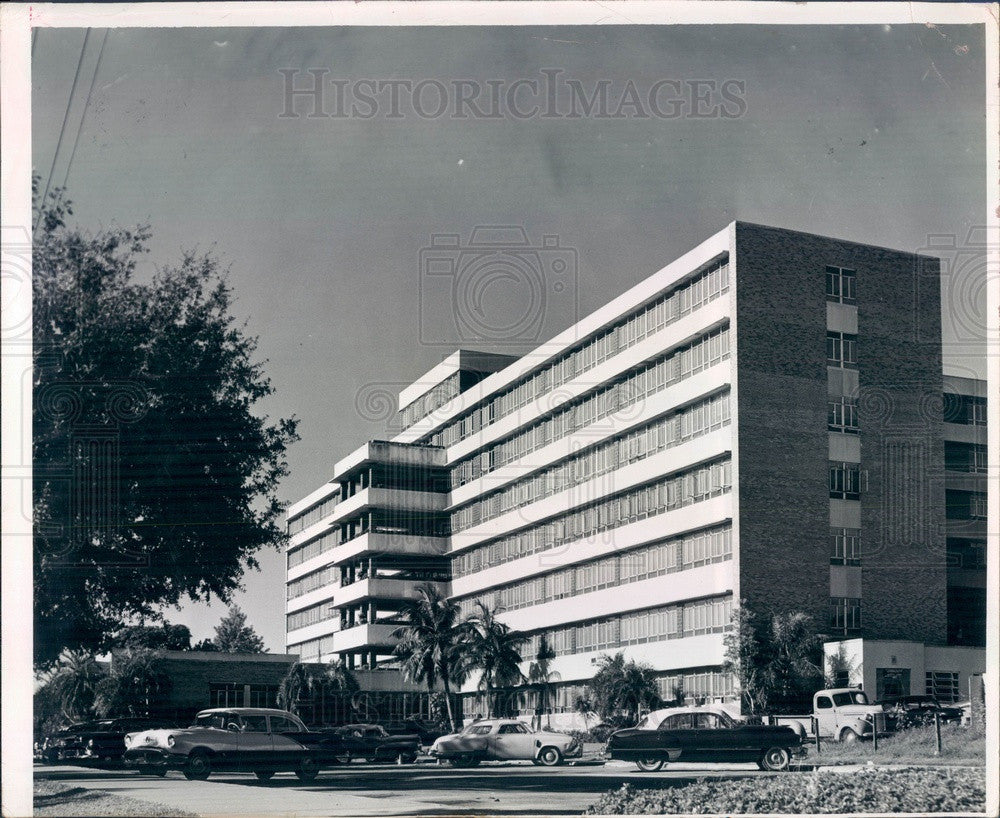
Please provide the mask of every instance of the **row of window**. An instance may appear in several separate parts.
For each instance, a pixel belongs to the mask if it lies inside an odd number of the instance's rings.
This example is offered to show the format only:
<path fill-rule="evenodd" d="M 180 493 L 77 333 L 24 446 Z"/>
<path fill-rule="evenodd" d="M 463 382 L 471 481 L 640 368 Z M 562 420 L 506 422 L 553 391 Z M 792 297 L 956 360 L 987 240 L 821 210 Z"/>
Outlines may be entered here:
<path fill-rule="evenodd" d="M 583 509 L 579 509 L 489 543 L 475 547 L 456 555 L 452 563 L 454 576 L 462 576 L 553 548 L 564 543 L 586 538 L 676 508 L 687 506 L 730 491 L 732 479 L 731 462 L 726 458 L 630 491 Z"/>
<path fill-rule="evenodd" d="M 831 564 L 857 566 L 861 564 L 861 534 L 860 529 L 852 528 L 831 528 L 830 532 L 831 546 Z"/>
<path fill-rule="evenodd" d="M 287 565 L 289 569 L 333 549 L 341 543 L 340 530 L 335 530 L 310 541 L 301 547 L 287 553 Z"/>
<path fill-rule="evenodd" d="M 959 674 L 955 672 L 926 671 L 925 678 L 925 693 L 934 697 L 941 703 L 952 703 L 958 701 L 962 698 L 961 691 L 959 687 Z"/>
<path fill-rule="evenodd" d="M 461 373 L 456 371 L 455 373 L 428 391 L 397 413 L 397 426 L 404 429 L 438 409 L 459 395 L 461 391 L 460 379 Z"/>
<path fill-rule="evenodd" d="M 987 402 L 985 398 L 965 395 L 958 395 L 946 392 L 944 400 L 944 418 L 945 422 L 957 424 L 983 426 L 987 425 Z"/>
<path fill-rule="evenodd" d="M 827 332 L 827 365 L 831 367 L 846 368 L 857 368 L 857 335 L 838 332 Z"/>
<path fill-rule="evenodd" d="M 327 601 L 286 615 L 286 632 L 312 625 L 332 619 L 339 614 L 331 601 Z"/>
<path fill-rule="evenodd" d="M 603 558 L 541 576 L 499 587 L 458 601 L 463 617 L 474 611 L 476 600 L 484 600 L 491 608 L 514 610 L 559 599 L 638 581 L 731 558 L 731 529 L 726 526 L 652 544 L 625 553 Z"/>
<path fill-rule="evenodd" d="M 831 462 L 829 468 L 830 498 L 857 500 L 860 499 L 861 485 L 861 472 L 860 465 L 856 463 Z"/>
<path fill-rule="evenodd" d="M 319 657 L 328 655 L 333 652 L 334 644 L 334 635 L 328 635 L 306 641 L 296 645 L 289 646 L 288 652 L 298 654 L 300 661 L 305 662 L 317 661 Z"/>
<path fill-rule="evenodd" d="M 334 495 L 288 520 L 287 529 L 289 535 L 293 535 L 301 531 L 333 513 L 335 507 L 340 501 L 339 493 Z"/>
<path fill-rule="evenodd" d="M 828 430 L 837 432 L 850 433 L 859 433 L 858 409 L 858 399 L 854 397 L 841 397 L 828 400 Z"/>
<path fill-rule="evenodd" d="M 531 452 L 622 411 L 675 383 L 729 358 L 729 331 L 726 327 L 707 334 L 692 343 L 633 370 L 622 379 L 556 412 L 526 429 L 455 465 L 452 470 L 452 487 L 456 488 L 524 457 Z M 612 431 L 610 426 L 602 431 Z"/>
<path fill-rule="evenodd" d="M 987 450 L 986 445 L 961 443 L 950 441 L 945 441 L 945 469 L 952 471 L 979 473 L 986 473 L 988 469 Z"/>
<path fill-rule="evenodd" d="M 250 707 L 265 708 L 273 708 L 277 706 L 278 685 L 249 685 L 230 683 L 209 683 L 209 703 L 212 708 Z"/>
<path fill-rule="evenodd" d="M 955 520 L 973 520 L 986 519 L 988 515 L 988 495 L 984 492 L 971 492 L 951 490 L 946 490 L 945 497 L 945 505 L 946 519 Z"/>
<path fill-rule="evenodd" d="M 291 600 L 329 585 L 340 586 L 340 568 L 335 566 L 327 566 L 288 583 L 286 587 L 287 600 Z"/>
<path fill-rule="evenodd" d="M 831 265 L 826 265 L 826 296 L 828 301 L 849 304 L 856 304 L 856 271 Z"/>
<path fill-rule="evenodd" d="M 721 633 L 729 627 L 732 614 L 732 595 L 727 595 L 697 601 L 670 605 L 617 615 L 531 634 L 520 652 L 524 658 L 531 658 L 537 654 L 540 639 L 543 634 L 556 656 L 617 649 L 627 646 L 712 633 Z"/>
<path fill-rule="evenodd" d="M 537 398 L 633 345 L 728 291 L 729 273 L 727 261 L 721 261 L 589 340 L 573 351 L 565 354 L 544 368 L 537 371 L 506 391 L 496 395 L 431 436 L 434 445 L 450 446 L 525 406 Z"/>
<path fill-rule="evenodd" d="M 861 598 L 834 597 L 830 599 L 830 606 L 831 614 L 830 625 L 834 632 L 846 634 L 860 629 L 862 624 L 861 619 Z"/>
<path fill-rule="evenodd" d="M 453 532 L 458 532 L 534 502 L 646 458 L 727 425 L 730 421 L 730 400 L 727 392 L 703 400 L 672 415 L 659 419 L 619 437 L 598 445 L 480 499 L 452 513 L 451 526 Z M 606 486 L 596 489 L 602 495 L 608 491 Z"/>

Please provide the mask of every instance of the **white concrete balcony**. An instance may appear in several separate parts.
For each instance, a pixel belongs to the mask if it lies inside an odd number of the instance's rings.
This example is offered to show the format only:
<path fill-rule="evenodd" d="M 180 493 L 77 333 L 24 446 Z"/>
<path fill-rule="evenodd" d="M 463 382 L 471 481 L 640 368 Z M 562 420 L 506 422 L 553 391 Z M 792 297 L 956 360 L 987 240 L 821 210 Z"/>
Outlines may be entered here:
<path fill-rule="evenodd" d="M 360 625 L 337 631 L 333 636 L 333 650 L 338 653 L 388 647 L 392 647 L 399 641 L 393 635 L 400 625 L 396 623 L 376 623 Z"/>
<path fill-rule="evenodd" d="M 375 463 L 421 467 L 445 466 L 444 449 L 434 447 L 414 446 L 386 441 L 370 441 L 336 463 L 334 470 L 334 480 L 338 480 L 366 465 Z"/>
<path fill-rule="evenodd" d="M 423 580 L 399 579 L 388 577 L 375 577 L 358 580 L 346 586 L 342 586 L 336 591 L 333 601 L 334 607 L 338 608 L 349 607 L 368 600 L 390 600 L 397 601 L 413 599 L 417 596 L 416 588 L 426 583 L 442 586 L 448 584 Z"/>
<path fill-rule="evenodd" d="M 442 493 L 379 488 L 367 488 L 338 504 L 328 522 L 333 524 L 349 518 L 369 508 L 391 509 L 400 511 L 429 512 L 442 511 L 446 507 L 447 495 Z"/>
<path fill-rule="evenodd" d="M 430 556 L 441 556 L 447 554 L 449 541 L 448 537 L 423 537 L 404 534 L 377 532 L 371 532 L 355 538 L 333 550 L 331 560 L 332 564 L 342 564 L 367 555 L 382 554 Z"/>
<path fill-rule="evenodd" d="M 330 583 L 314 590 L 286 600 L 286 613 L 291 613 L 327 601 L 332 601 L 334 594 L 339 590 L 339 583 Z"/>
<path fill-rule="evenodd" d="M 968 443 L 976 443 L 984 445 L 988 443 L 987 427 L 982 425 L 960 424 L 944 422 L 943 427 L 943 437 L 945 441 Z"/>

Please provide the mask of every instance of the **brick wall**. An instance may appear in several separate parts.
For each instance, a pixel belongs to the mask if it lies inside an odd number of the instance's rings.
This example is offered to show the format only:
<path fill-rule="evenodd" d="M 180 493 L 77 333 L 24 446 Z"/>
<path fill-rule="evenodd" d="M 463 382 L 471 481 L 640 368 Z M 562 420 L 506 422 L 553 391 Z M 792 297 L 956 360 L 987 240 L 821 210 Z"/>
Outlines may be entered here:
<path fill-rule="evenodd" d="M 179 709 L 198 709 L 210 707 L 209 684 L 278 685 L 298 656 L 270 654 L 265 657 L 246 654 L 221 654 L 206 652 L 189 652 L 167 651 L 164 657 L 165 668 L 172 680 L 172 689 L 168 706 Z"/>

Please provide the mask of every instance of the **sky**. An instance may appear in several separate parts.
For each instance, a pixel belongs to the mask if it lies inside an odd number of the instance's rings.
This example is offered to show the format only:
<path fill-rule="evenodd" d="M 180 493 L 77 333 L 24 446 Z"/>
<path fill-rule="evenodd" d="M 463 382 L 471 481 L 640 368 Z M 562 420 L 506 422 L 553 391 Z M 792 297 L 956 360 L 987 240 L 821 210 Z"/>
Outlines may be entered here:
<path fill-rule="evenodd" d="M 299 418 L 301 440 L 288 451 L 289 472 L 279 496 L 291 503 L 328 481 L 334 462 L 367 440 L 387 436 L 386 393 L 395 394 L 460 346 L 520 354 L 597 308 L 734 220 L 757 222 L 906 250 L 938 252 L 950 263 L 942 289 L 945 368 L 984 378 L 985 262 L 975 251 L 986 208 L 984 41 L 981 27 L 881 26 L 718 26 L 478 28 L 119 29 L 106 32 L 92 29 L 82 61 L 83 29 L 39 29 L 33 47 L 33 162 L 44 183 L 67 184 L 78 225 L 95 232 L 109 226 L 149 223 L 154 232 L 143 273 L 177 261 L 186 249 L 212 250 L 229 266 L 238 317 L 247 319 L 276 392 L 259 410 Z M 537 290 L 513 267 L 468 293 L 432 265 L 445 235 L 463 248 L 495 226 L 518 227 L 545 273 Z M 282 555 L 269 551 L 236 598 L 273 653 L 284 649 L 284 571 Z M 570 110 L 574 81 L 588 99 L 605 84 L 613 115 L 545 116 L 545 77 L 556 77 L 556 113 Z M 167 618 L 190 626 L 196 640 L 209 635 L 226 609 L 218 602 L 167 610 Z M 501 90 L 499 116 L 475 116 L 457 101 L 462 82 Z M 311 117 L 313 99 L 286 97 L 286 85 L 311 86 L 310 70 L 325 71 L 321 112 L 349 114 Z M 394 109 L 386 91 L 365 105 L 366 82 L 397 83 L 403 102 Z M 655 87 L 680 100 L 653 111 L 647 100 Z M 399 80 L 424 85 L 415 108 Z M 641 104 L 616 108 L 632 83 Z M 556 258 L 564 262 L 558 282 L 551 275 Z M 78 62 L 81 76 L 67 111 Z M 490 113 L 485 89 L 477 109 Z"/>

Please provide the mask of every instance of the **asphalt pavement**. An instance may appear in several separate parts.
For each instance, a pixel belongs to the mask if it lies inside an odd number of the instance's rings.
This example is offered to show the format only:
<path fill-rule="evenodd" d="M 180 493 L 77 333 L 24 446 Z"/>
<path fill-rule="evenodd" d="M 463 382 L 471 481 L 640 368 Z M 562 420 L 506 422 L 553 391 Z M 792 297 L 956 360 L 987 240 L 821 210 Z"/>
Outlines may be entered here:
<path fill-rule="evenodd" d="M 604 793 L 627 783 L 635 787 L 680 786 L 699 778 L 760 776 L 775 775 L 759 771 L 755 764 L 673 764 L 659 773 L 641 773 L 630 763 L 612 761 L 602 765 L 583 765 L 540 768 L 528 762 L 486 763 L 469 770 L 433 763 L 405 765 L 380 765 L 357 762 L 323 771 L 313 783 L 303 784 L 292 773 L 279 773 L 268 783 L 260 783 L 252 774 L 216 773 L 206 782 L 189 781 L 176 771 L 161 779 L 129 770 L 103 770 L 64 766 L 36 766 L 34 775 L 75 787 L 103 790 L 205 816 L 352 816 L 578 815 Z"/>

